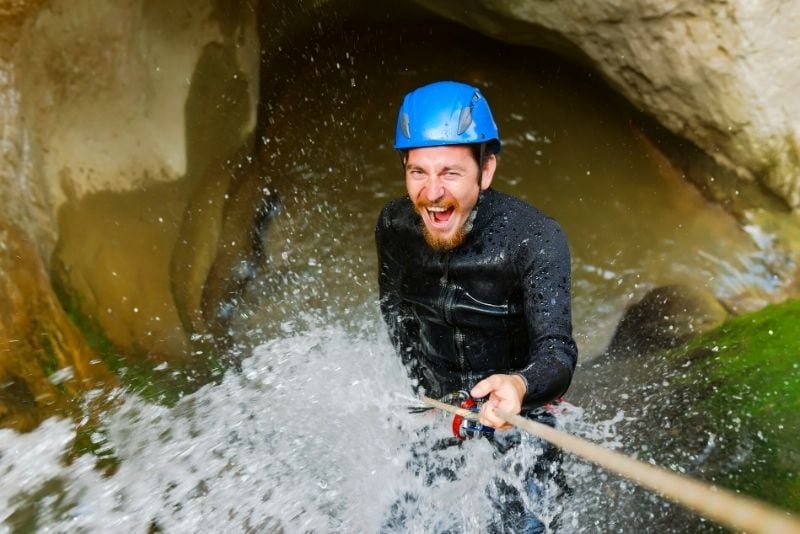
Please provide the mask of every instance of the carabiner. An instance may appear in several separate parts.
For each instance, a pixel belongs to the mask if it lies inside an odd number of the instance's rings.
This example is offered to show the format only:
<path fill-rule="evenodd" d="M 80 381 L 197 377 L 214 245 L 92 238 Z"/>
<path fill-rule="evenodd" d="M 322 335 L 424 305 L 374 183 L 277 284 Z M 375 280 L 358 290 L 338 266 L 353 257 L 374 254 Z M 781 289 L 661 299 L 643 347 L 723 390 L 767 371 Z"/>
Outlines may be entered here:
<path fill-rule="evenodd" d="M 455 437 L 460 440 L 465 440 L 480 436 L 488 436 L 493 435 L 495 429 L 484 425 L 477 421 L 466 419 L 459 415 L 455 415 L 452 422 L 452 431 Z M 456 404 L 463 408 L 478 414 L 480 410 L 475 400 L 465 391 L 461 391 L 449 394 L 442 398 L 442 402 L 446 402 L 450 404 Z"/>

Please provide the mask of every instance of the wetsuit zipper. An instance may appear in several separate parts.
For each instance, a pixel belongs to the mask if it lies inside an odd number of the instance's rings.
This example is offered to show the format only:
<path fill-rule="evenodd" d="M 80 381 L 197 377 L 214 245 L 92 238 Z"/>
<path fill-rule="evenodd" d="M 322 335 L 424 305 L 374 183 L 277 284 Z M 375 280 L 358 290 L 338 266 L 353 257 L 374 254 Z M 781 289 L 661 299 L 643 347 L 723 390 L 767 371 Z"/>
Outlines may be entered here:
<path fill-rule="evenodd" d="M 466 367 L 464 350 L 465 336 L 457 326 L 453 325 L 452 316 L 452 312 L 455 304 L 456 294 L 456 288 L 449 282 L 449 266 L 451 253 L 447 253 L 444 262 L 444 270 L 440 282 L 442 289 L 440 295 L 440 303 L 442 315 L 447 323 L 454 327 L 453 340 L 455 350 L 458 360 L 459 369 L 463 372 Z"/>
<path fill-rule="evenodd" d="M 460 371 L 466 371 L 464 348 L 465 336 L 458 327 L 455 327 L 454 337 L 456 349 L 459 361 Z"/>

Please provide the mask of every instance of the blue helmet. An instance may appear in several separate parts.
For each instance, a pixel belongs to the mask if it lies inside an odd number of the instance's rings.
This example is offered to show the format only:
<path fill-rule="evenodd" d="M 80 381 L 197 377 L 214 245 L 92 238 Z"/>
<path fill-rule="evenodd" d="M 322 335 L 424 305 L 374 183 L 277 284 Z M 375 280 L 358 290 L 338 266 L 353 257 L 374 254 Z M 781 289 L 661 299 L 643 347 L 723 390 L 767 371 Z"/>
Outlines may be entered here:
<path fill-rule="evenodd" d="M 450 81 L 440 81 L 421 87 L 407 94 L 399 111 L 396 129 L 394 148 L 400 150 L 433 146 L 485 143 L 489 152 L 498 153 L 501 147 L 499 133 L 488 104 L 478 88 L 462 83 Z"/>

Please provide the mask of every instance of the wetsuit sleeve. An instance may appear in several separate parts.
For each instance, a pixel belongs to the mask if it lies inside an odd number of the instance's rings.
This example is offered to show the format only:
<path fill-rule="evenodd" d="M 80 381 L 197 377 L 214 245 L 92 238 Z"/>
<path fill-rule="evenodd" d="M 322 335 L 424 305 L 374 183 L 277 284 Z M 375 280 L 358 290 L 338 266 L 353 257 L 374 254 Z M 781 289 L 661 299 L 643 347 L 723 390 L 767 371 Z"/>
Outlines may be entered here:
<path fill-rule="evenodd" d="M 540 238 L 527 240 L 522 252 L 524 260 L 523 285 L 524 309 L 530 344 L 528 365 L 519 372 L 527 383 L 527 391 L 523 401 L 523 410 L 546 404 L 564 394 L 570 384 L 577 359 L 577 348 L 572 336 L 571 305 L 571 278 L 570 255 L 565 235 L 558 224 L 553 219 L 547 219 Z"/>
<path fill-rule="evenodd" d="M 391 218 L 388 205 L 380 214 L 376 228 L 375 236 L 378 259 L 378 276 L 380 305 L 381 313 L 386 324 L 392 344 L 413 377 L 412 369 L 416 364 L 414 340 L 418 339 L 418 332 L 409 303 L 402 300 L 400 294 L 400 288 L 402 269 L 401 259 L 402 251 L 398 246 L 401 240 L 393 232 Z"/>

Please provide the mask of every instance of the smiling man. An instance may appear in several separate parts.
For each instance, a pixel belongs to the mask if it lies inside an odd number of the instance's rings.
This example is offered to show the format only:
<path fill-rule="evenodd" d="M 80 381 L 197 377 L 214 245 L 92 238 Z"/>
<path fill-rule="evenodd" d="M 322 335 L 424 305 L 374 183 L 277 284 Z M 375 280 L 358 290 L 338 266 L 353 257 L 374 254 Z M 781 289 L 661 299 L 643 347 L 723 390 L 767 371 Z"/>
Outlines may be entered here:
<path fill-rule="evenodd" d="M 543 406 L 562 396 L 569 386 L 576 363 L 577 349 L 572 337 L 570 289 L 570 258 L 566 239 L 558 223 L 523 201 L 491 189 L 501 142 L 487 102 L 477 87 L 446 81 L 423 86 L 406 95 L 398 116 L 394 147 L 401 153 L 408 196 L 389 202 L 381 212 L 376 229 L 381 309 L 393 343 L 419 385 L 429 396 L 440 397 L 460 390 L 469 392 L 474 399 L 486 398 L 481 409 L 481 423 L 503 431 L 509 426 L 495 415 L 496 408 L 552 422 Z"/>
<path fill-rule="evenodd" d="M 459 390 L 470 390 L 474 398 L 489 397 L 482 410 L 482 423 L 504 429 L 505 423 L 493 415 L 496 407 L 515 413 L 541 406 L 561 396 L 569 386 L 578 354 L 571 334 L 570 259 L 565 237 L 557 222 L 520 200 L 491 189 L 501 143 L 487 102 L 478 89 L 458 82 L 436 82 L 406 94 L 397 122 L 395 148 L 401 151 L 408 196 L 389 202 L 381 212 L 376 231 L 381 308 L 393 341 L 428 395 L 440 396 Z"/>

